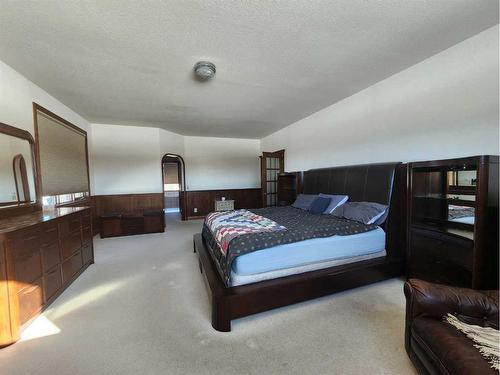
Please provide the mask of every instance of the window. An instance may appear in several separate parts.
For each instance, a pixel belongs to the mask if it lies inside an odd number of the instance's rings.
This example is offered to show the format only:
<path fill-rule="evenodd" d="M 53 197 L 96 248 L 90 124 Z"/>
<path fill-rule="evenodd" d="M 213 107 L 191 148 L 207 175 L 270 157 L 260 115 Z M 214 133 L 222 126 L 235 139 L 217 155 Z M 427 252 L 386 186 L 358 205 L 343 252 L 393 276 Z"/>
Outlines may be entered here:
<path fill-rule="evenodd" d="M 59 195 L 49 196 L 44 196 L 42 203 L 45 206 L 55 206 L 67 204 L 81 200 L 85 200 L 89 196 L 88 192 L 81 192 L 79 193 L 63 194 Z"/>
<path fill-rule="evenodd" d="M 36 148 L 38 155 L 39 171 L 43 205 L 62 205 L 77 201 L 86 199 L 89 195 L 88 157 L 87 152 L 87 136 L 86 132 L 42 107 L 34 103 L 35 118 Z"/>

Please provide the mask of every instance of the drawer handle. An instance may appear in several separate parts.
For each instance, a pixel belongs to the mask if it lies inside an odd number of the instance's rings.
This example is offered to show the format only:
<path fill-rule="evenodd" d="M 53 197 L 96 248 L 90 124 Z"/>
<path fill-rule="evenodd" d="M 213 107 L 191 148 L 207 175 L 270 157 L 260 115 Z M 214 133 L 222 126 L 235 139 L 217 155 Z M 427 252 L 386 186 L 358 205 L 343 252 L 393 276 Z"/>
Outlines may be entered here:
<path fill-rule="evenodd" d="M 36 289 L 40 287 L 38 285 L 34 285 L 28 288 L 23 291 L 23 294 L 28 294 L 32 292 Z"/>
<path fill-rule="evenodd" d="M 28 237 L 27 238 L 23 240 L 25 241 L 31 241 L 36 239 L 39 237 L 36 235 Z"/>
<path fill-rule="evenodd" d="M 57 230 L 58 229 L 54 227 L 52 228 L 46 229 L 45 231 L 46 233 L 53 232 Z"/>

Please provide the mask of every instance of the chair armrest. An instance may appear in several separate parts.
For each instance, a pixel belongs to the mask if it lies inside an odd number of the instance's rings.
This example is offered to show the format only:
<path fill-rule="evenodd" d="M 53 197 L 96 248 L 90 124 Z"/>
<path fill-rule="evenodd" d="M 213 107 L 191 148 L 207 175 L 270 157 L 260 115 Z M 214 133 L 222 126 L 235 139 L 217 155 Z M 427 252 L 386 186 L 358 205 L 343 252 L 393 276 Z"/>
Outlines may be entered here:
<path fill-rule="evenodd" d="M 498 329 L 498 291 L 481 291 L 435 284 L 415 279 L 409 279 L 404 286 L 404 291 L 407 302 L 407 323 L 411 323 L 413 319 L 419 316 L 423 316 L 432 317 L 440 320 L 448 313 L 455 315 L 465 322 L 472 324 L 477 324 L 483 326 L 489 326 Z"/>

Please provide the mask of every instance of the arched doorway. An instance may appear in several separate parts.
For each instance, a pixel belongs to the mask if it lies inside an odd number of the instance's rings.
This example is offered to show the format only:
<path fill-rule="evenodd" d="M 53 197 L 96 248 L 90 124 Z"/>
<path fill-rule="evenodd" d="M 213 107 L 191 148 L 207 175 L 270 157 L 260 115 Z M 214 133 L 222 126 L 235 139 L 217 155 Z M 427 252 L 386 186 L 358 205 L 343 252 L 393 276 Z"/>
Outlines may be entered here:
<path fill-rule="evenodd" d="M 162 188 L 163 194 L 164 210 L 167 214 L 172 212 L 172 214 L 179 213 L 182 220 L 186 220 L 186 216 L 185 171 L 185 163 L 183 159 L 180 155 L 167 153 L 162 158 Z"/>

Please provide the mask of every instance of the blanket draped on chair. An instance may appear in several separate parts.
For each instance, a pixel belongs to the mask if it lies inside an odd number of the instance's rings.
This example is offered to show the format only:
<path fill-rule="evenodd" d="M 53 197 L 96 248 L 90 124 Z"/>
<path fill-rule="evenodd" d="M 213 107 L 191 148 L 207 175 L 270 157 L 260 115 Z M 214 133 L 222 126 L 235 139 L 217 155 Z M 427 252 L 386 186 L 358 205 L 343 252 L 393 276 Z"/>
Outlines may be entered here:
<path fill-rule="evenodd" d="M 483 327 L 476 325 L 471 325 L 463 322 L 451 314 L 448 313 L 444 320 L 452 325 L 467 336 L 469 338 L 475 342 L 474 346 L 479 350 L 483 357 L 487 359 L 494 369 L 500 370 L 500 331 L 493 328 L 487 327 Z"/>

